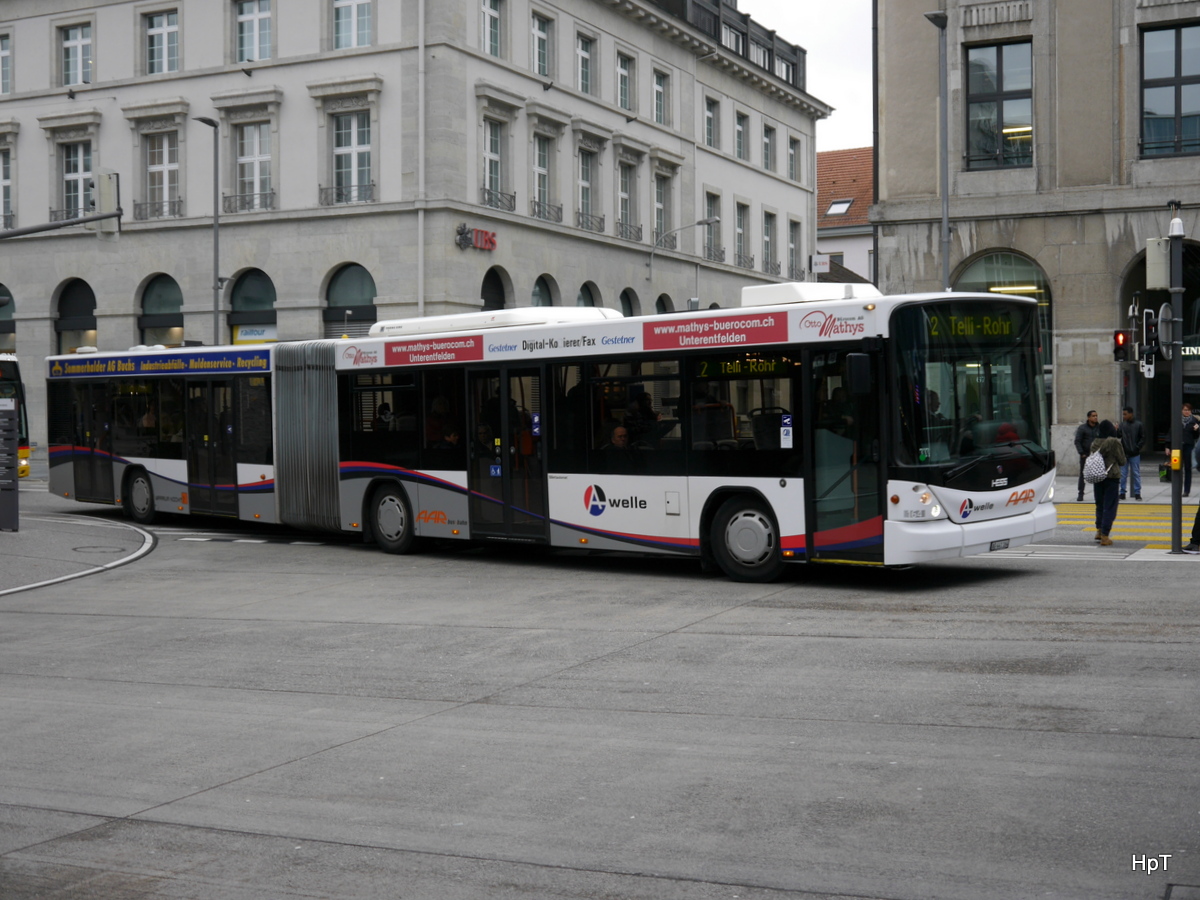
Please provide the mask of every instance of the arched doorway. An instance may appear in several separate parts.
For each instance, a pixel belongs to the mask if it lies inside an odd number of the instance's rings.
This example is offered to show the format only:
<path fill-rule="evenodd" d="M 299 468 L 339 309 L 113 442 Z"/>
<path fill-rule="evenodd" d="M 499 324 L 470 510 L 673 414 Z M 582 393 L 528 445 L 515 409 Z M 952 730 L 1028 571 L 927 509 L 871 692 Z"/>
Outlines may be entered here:
<path fill-rule="evenodd" d="M 81 346 L 97 346 L 97 323 L 95 315 L 96 302 L 93 290 L 86 281 L 77 278 L 71 280 L 63 287 L 58 300 L 58 317 L 55 321 L 55 328 L 59 353 L 71 353 Z"/>
<path fill-rule="evenodd" d="M 627 317 L 631 317 L 640 315 L 640 302 L 635 292 L 631 289 L 627 288 L 621 292 L 619 300 L 622 314 Z"/>
<path fill-rule="evenodd" d="M 330 279 L 326 291 L 326 308 L 322 311 L 324 337 L 329 338 L 366 336 L 377 319 L 377 310 L 374 302 L 377 295 L 376 284 L 369 271 L 361 265 L 352 263 L 340 267 Z"/>
<path fill-rule="evenodd" d="M 504 309 L 507 304 L 505 282 L 498 268 L 492 267 L 486 273 L 481 286 L 481 297 L 484 311 Z"/>
<path fill-rule="evenodd" d="M 233 343 L 255 343 L 265 341 L 273 341 L 277 339 L 276 293 L 273 282 L 267 274 L 259 269 L 249 269 L 237 277 L 231 291 L 231 309 L 229 320 Z"/>
<path fill-rule="evenodd" d="M 152 277 L 142 291 L 142 314 L 138 320 L 142 343 L 147 345 L 182 346 L 184 338 L 184 320 L 182 310 L 183 299 L 180 287 L 174 278 L 165 274 L 159 274 Z"/>
<path fill-rule="evenodd" d="M 657 299 L 655 303 L 655 312 L 658 314 L 671 313 L 674 309 L 673 302 L 667 294 L 661 294 Z"/>
<path fill-rule="evenodd" d="M 551 284 L 545 275 L 538 277 L 531 293 L 531 306 L 549 306 L 553 305 L 553 293 Z"/>

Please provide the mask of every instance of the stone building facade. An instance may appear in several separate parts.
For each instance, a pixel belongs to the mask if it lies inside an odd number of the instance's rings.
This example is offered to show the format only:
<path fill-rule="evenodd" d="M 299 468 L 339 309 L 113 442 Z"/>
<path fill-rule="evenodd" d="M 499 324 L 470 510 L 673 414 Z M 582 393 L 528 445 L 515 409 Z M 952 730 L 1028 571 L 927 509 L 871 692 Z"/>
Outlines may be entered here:
<path fill-rule="evenodd" d="M 942 0 L 948 49 L 948 148 L 951 287 L 1036 295 L 1047 331 L 1055 449 L 1066 472 L 1078 466 L 1071 436 L 1089 408 L 1116 422 L 1122 406 L 1132 405 L 1160 449 L 1171 418 L 1169 366 L 1160 361 L 1154 379 L 1144 380 L 1135 365 L 1113 362 L 1113 330 L 1130 327 L 1127 313 L 1137 294 L 1142 307 L 1160 308 L 1168 293 L 1146 290 L 1146 243 L 1168 233 L 1171 200 L 1181 200 L 1185 236 L 1185 397 L 1200 402 L 1200 243 L 1200 3 L 1162 0 Z M 938 25 L 926 16 L 930 5 L 910 0 L 876 1 L 877 191 L 872 217 L 876 230 L 879 285 L 885 291 L 942 289 Z"/>
<path fill-rule="evenodd" d="M 0 14 L 0 140 L 6 229 L 86 215 L 103 171 L 118 172 L 124 217 L 119 241 L 103 240 L 81 226 L 5 240 L 0 268 L 0 348 L 15 350 L 26 362 L 33 441 L 45 442 L 40 358 L 87 344 L 107 349 L 201 341 L 220 342 L 362 334 L 374 320 L 536 304 L 603 305 L 637 315 L 733 301 L 744 284 L 801 278 L 815 246 L 815 122 L 831 109 L 807 93 L 804 52 L 737 11 L 734 0 L 164 0 L 7 0 Z M 214 147 L 219 201 L 219 293 L 214 302 Z"/>

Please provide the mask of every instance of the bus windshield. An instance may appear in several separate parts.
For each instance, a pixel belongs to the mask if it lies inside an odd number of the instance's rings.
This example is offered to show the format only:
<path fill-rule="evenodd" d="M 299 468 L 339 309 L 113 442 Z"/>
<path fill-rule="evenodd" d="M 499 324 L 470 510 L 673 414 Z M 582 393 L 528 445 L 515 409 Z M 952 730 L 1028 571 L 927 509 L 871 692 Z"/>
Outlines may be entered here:
<path fill-rule="evenodd" d="M 1042 357 L 1035 305 L 997 299 L 993 307 L 950 300 L 902 307 L 893 315 L 894 363 L 897 369 L 898 405 L 897 464 L 937 468 L 937 474 L 923 471 L 921 479 L 968 490 L 994 488 L 995 470 L 981 462 L 1003 460 L 1006 485 L 1014 485 L 1040 476 L 1052 466 L 1046 411 Z"/>

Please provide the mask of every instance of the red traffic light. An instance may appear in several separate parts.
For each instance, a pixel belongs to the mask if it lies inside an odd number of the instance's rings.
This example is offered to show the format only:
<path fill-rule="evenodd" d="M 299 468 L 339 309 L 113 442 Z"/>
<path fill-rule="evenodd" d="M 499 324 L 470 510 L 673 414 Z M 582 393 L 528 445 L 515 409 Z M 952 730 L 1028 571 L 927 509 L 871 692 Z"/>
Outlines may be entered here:
<path fill-rule="evenodd" d="M 1115 330 L 1113 335 L 1114 347 L 1114 361 L 1119 362 L 1127 361 L 1128 357 L 1129 348 L 1132 343 L 1132 332 L 1124 330 Z"/>

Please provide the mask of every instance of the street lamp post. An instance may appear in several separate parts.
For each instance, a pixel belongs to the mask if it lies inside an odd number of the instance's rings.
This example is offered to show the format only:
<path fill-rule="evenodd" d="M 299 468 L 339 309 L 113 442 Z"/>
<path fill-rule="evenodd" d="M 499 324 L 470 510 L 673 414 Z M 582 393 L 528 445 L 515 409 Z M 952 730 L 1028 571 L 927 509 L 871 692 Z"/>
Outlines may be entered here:
<path fill-rule="evenodd" d="M 948 95 L 947 30 L 948 18 L 945 11 L 925 13 L 926 18 L 939 30 L 939 107 L 940 179 L 941 205 L 941 244 L 943 287 L 945 291 L 950 291 L 950 252 L 948 146 Z"/>
<path fill-rule="evenodd" d="M 1173 213 L 1168 232 L 1170 255 L 1169 269 L 1171 309 L 1171 415 L 1170 447 L 1183 449 L 1181 409 L 1183 404 L 1183 360 L 1182 356 L 1183 312 L 1183 245 L 1184 229 L 1179 213 L 1181 203 L 1177 200 L 1169 201 Z M 1173 470 L 1172 477 L 1171 553 L 1182 554 L 1182 504 L 1183 470 Z M 1184 449 L 1181 464 L 1185 467 L 1192 467 L 1191 453 Z"/>
<path fill-rule="evenodd" d="M 222 282 L 219 272 L 219 223 L 220 205 L 219 182 L 219 123 L 210 117 L 192 117 L 197 121 L 213 129 L 213 346 L 220 345 L 220 297 Z"/>
<path fill-rule="evenodd" d="M 665 232 L 658 236 L 650 252 L 650 257 L 648 262 L 649 272 L 646 280 L 652 280 L 653 276 L 653 266 L 654 254 L 662 245 L 663 240 L 669 236 L 691 227 L 706 226 L 719 223 L 721 218 L 714 216 L 701 219 L 695 222 Z"/>

